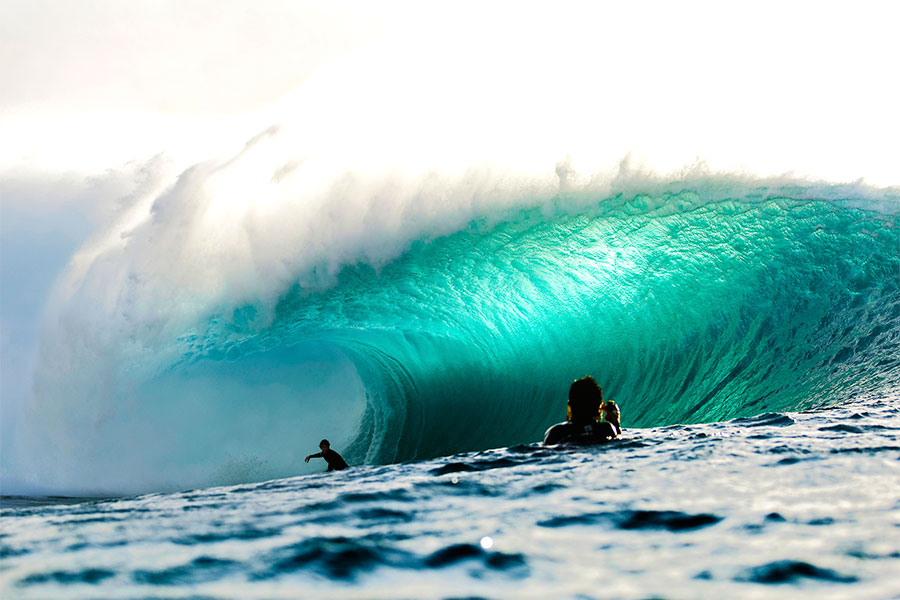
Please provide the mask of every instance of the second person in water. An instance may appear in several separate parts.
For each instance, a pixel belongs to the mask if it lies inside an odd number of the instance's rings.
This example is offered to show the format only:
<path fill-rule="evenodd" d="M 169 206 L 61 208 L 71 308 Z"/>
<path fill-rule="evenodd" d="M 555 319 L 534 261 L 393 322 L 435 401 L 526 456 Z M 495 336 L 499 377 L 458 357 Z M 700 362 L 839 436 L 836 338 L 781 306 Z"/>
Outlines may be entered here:
<path fill-rule="evenodd" d="M 308 463 L 311 458 L 321 458 L 325 459 L 328 465 L 327 471 L 342 470 L 349 467 L 340 454 L 330 448 L 330 442 L 326 439 L 322 439 L 319 445 L 321 451 L 322 452 L 306 456 L 305 461 Z"/>
<path fill-rule="evenodd" d="M 546 431 L 543 444 L 548 445 L 557 444 L 562 442 L 593 443 L 607 441 L 616 437 L 621 433 L 619 407 L 612 401 L 604 403 L 602 390 L 596 381 L 589 375 L 572 383 L 569 392 L 567 421 L 554 425 Z"/>

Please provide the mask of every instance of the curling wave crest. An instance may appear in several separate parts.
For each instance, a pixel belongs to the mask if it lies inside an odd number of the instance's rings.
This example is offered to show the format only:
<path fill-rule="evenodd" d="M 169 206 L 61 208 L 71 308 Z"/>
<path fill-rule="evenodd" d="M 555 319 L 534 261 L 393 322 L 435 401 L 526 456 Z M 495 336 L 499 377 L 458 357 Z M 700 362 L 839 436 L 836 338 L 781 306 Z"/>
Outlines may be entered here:
<path fill-rule="evenodd" d="M 851 396 L 900 387 L 900 311 L 897 192 L 886 190 L 700 174 L 676 180 L 621 173 L 602 184 L 567 186 L 562 166 L 553 178 L 529 178 L 485 168 L 411 178 L 344 173 L 326 180 L 302 164 L 282 165 L 275 178 L 255 153 L 265 136 L 229 162 L 201 164 L 184 173 L 167 190 L 146 200 L 126 222 L 77 256 L 48 313 L 27 444 L 32 461 L 63 489 L 124 492 L 260 480 L 304 472 L 303 456 L 324 436 L 353 464 L 406 461 L 538 440 L 548 425 L 561 419 L 567 382 L 591 372 L 622 407 L 625 428 L 708 421 L 837 404 Z M 239 186 L 265 170 L 268 186 Z"/>

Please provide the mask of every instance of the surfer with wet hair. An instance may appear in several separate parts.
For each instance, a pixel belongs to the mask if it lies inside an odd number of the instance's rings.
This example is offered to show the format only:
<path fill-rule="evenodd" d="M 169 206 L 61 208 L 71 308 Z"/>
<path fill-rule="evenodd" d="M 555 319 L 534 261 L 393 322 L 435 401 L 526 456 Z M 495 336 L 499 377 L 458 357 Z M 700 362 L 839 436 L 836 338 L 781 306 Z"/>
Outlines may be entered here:
<path fill-rule="evenodd" d="M 321 458 L 325 459 L 328 465 L 327 471 L 342 470 L 348 468 L 348 465 L 340 455 L 340 454 L 330 448 L 330 442 L 326 439 L 322 439 L 319 445 L 322 452 L 306 456 L 305 461 L 308 463 L 311 458 Z"/>
<path fill-rule="evenodd" d="M 555 425 L 547 430 L 543 443 L 549 445 L 565 442 L 582 443 L 596 443 L 603 442 L 616 438 L 621 432 L 619 407 L 612 401 L 604 402 L 601 388 L 592 376 L 587 376 L 572 383 L 569 392 L 567 421 Z"/>

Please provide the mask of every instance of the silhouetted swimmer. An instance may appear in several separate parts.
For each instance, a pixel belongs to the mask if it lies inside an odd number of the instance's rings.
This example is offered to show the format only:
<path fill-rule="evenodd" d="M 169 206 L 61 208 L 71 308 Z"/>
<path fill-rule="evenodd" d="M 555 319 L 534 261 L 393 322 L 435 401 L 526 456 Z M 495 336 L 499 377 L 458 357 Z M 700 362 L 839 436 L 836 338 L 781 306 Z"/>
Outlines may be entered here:
<path fill-rule="evenodd" d="M 335 451 L 330 449 L 330 442 L 324 438 L 319 445 L 322 452 L 306 456 L 305 462 L 309 462 L 310 458 L 324 458 L 328 465 L 327 471 L 342 470 L 348 468 L 347 464 L 341 456 Z"/>
<path fill-rule="evenodd" d="M 563 442 L 590 443 L 604 442 L 616 438 L 621 432 L 619 407 L 612 401 L 604 403 L 601 388 L 591 376 L 587 376 L 574 382 L 570 387 L 569 393 L 567 421 L 555 425 L 547 430 L 543 443 L 549 445 Z"/>

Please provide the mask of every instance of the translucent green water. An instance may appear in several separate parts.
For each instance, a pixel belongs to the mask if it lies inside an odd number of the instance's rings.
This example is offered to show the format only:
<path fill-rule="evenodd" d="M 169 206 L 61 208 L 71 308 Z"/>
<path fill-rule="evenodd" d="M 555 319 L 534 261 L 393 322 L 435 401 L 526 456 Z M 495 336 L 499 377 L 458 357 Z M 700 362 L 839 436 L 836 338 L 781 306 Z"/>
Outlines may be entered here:
<path fill-rule="evenodd" d="M 549 424 L 562 419 L 568 382 L 590 372 L 623 408 L 625 426 L 717 421 L 740 416 L 834 404 L 850 396 L 900 383 L 900 308 L 897 216 L 851 207 L 847 201 L 756 197 L 706 201 L 696 191 L 664 196 L 604 199 L 570 208 L 524 210 L 499 223 L 477 223 L 451 236 L 417 243 L 402 258 L 377 271 L 365 266 L 344 269 L 338 286 L 323 293 L 306 293 L 299 285 L 280 302 L 275 323 L 262 331 L 242 330 L 238 320 L 231 319 L 228 344 L 206 348 L 189 357 L 240 356 L 266 347 L 269 351 L 314 341 L 332 345 L 351 358 L 366 387 L 366 411 L 350 453 L 356 460 L 385 463 L 536 440 Z"/>

